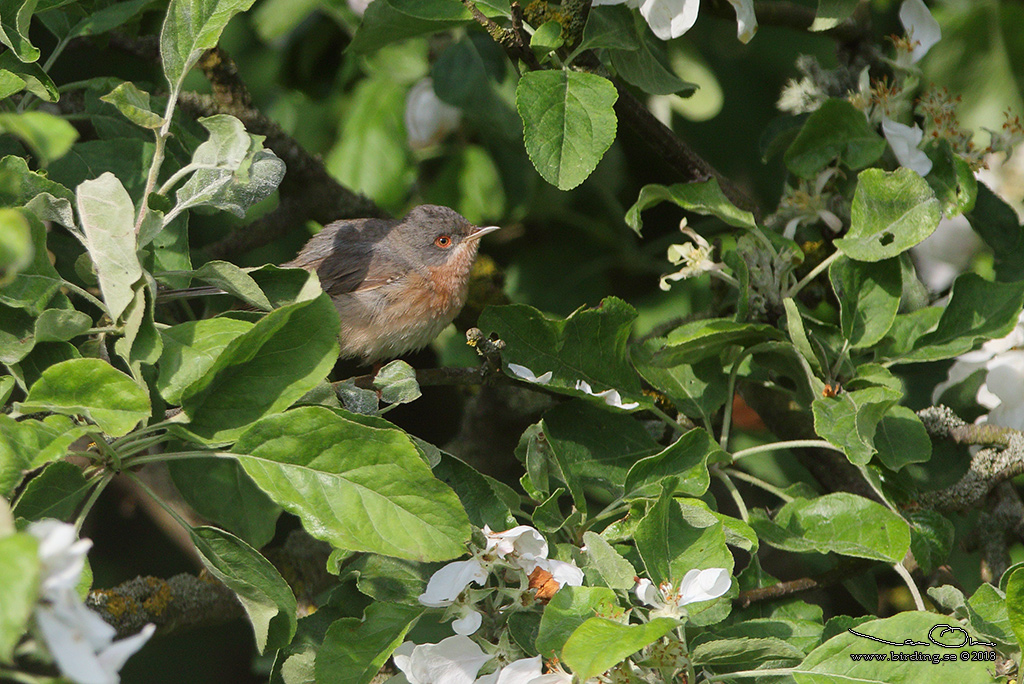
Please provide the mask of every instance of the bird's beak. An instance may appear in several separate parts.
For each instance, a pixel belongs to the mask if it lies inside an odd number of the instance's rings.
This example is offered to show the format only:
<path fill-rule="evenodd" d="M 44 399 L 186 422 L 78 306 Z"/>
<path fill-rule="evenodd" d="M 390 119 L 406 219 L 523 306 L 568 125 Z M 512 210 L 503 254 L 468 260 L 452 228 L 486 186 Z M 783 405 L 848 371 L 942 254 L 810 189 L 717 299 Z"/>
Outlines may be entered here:
<path fill-rule="evenodd" d="M 475 231 L 469 235 L 468 235 L 466 239 L 471 240 L 476 240 L 480 238 L 489 233 L 499 230 L 501 228 L 498 226 L 488 226 L 486 227 L 476 227 Z"/>

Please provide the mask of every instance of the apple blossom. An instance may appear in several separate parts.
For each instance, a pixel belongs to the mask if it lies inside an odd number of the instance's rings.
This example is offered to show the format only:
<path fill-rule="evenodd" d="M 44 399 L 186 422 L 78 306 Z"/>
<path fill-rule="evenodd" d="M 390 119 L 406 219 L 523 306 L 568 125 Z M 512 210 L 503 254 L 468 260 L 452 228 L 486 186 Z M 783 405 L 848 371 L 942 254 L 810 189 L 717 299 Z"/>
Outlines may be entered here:
<path fill-rule="evenodd" d="M 475 684 L 530 684 L 542 675 L 542 661 L 540 655 L 534 657 L 519 659 L 492 673 L 478 678 Z"/>
<path fill-rule="evenodd" d="M 420 603 L 429 607 L 443 607 L 451 605 L 466 588 L 473 582 L 481 586 L 486 582 L 488 571 L 478 558 L 472 558 L 468 560 L 451 562 L 436 571 L 429 580 L 424 592 L 418 598 Z"/>
<path fill-rule="evenodd" d="M 675 273 L 663 276 L 659 283 L 659 288 L 666 291 L 670 289 L 669 281 L 676 281 L 696 276 L 708 271 L 716 270 L 720 267 L 710 259 L 712 248 L 705 238 L 686 225 L 686 218 L 680 222 L 680 230 L 694 242 L 669 245 L 667 252 L 667 258 L 675 267 L 684 264 L 683 268 Z"/>
<path fill-rule="evenodd" d="M 76 592 L 87 553 L 92 544 L 89 539 L 77 540 L 74 526 L 55 520 L 43 520 L 29 524 L 27 531 L 39 539 L 39 555 L 42 573 L 40 585 L 42 601 L 35 607 L 34 618 L 47 648 L 64 676 L 76 684 L 118 684 L 118 672 L 130 656 L 140 649 L 153 634 L 155 625 L 147 625 L 136 635 L 115 642 L 116 631 L 97 614 L 86 607 Z"/>
<path fill-rule="evenodd" d="M 403 673 L 410 684 L 473 684 L 481 667 L 494 656 L 483 652 L 480 646 L 466 636 L 456 635 L 445 639 L 436 644 L 417 645 L 411 642 L 405 642 L 394 651 L 393 659 L 396 667 Z"/>
<path fill-rule="evenodd" d="M 915 64 L 941 39 L 941 30 L 938 23 L 934 18 L 922 0 L 904 0 L 899 11 L 899 18 L 906 32 L 909 43 L 909 52 L 906 57 L 900 56 L 896 62 L 902 66 L 907 66 L 907 61 L 911 64 Z"/>
<path fill-rule="evenodd" d="M 651 616 L 664 616 L 679 619 L 685 612 L 684 607 L 689 604 L 718 598 L 727 592 L 732 584 L 728 570 L 720 567 L 702 570 L 692 569 L 685 574 L 678 587 L 674 588 L 671 583 L 665 582 L 656 587 L 649 579 L 639 579 L 635 588 L 636 597 L 643 603 L 655 609 L 651 612 Z"/>
<path fill-rule="evenodd" d="M 413 149 L 421 149 L 437 144 L 449 133 L 457 128 L 461 119 L 461 113 L 459 109 L 441 101 L 434 91 L 432 78 L 426 77 L 417 82 L 410 90 L 406 98 L 405 121 L 409 146 Z"/>
<path fill-rule="evenodd" d="M 680 37 L 693 26 L 698 16 L 700 0 L 594 0 L 591 6 L 623 4 L 631 8 L 638 9 L 654 34 L 663 41 Z M 729 0 L 737 14 L 738 38 L 745 43 L 749 41 L 757 31 L 757 23 L 752 0 Z"/>
<path fill-rule="evenodd" d="M 885 137 L 901 166 L 910 169 L 925 177 L 931 170 L 933 163 L 922 150 L 918 148 L 924 134 L 922 129 L 916 125 L 911 127 L 897 122 L 883 116 L 882 123 L 882 130 Z"/>
<path fill-rule="evenodd" d="M 501 558 L 511 555 L 521 559 L 529 560 L 547 557 L 548 547 L 546 540 L 535 528 L 525 525 L 521 525 L 502 532 L 493 532 L 485 524 L 483 531 L 487 539 L 485 553 L 493 553 Z"/>

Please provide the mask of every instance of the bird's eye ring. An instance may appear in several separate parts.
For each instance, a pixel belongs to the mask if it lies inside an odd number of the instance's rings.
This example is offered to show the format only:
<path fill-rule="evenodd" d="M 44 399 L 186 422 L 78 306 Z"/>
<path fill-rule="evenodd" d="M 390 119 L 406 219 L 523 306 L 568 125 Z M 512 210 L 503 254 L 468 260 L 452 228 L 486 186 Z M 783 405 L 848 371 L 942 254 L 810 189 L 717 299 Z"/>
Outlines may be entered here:
<path fill-rule="evenodd" d="M 452 246 L 452 238 L 447 235 L 439 235 L 434 242 L 437 247 L 444 249 L 446 249 Z"/>

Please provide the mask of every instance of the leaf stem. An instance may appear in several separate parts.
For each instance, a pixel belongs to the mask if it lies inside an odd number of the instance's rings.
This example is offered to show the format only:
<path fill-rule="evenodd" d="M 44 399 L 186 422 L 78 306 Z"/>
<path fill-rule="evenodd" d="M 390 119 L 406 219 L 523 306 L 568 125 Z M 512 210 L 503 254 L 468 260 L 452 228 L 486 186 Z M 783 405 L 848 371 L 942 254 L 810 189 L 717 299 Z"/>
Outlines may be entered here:
<path fill-rule="evenodd" d="M 907 586 L 914 600 L 917 610 L 922 611 L 927 610 L 919 590 L 910 573 L 902 563 L 898 562 L 891 567 L 898 573 Z"/>
<path fill-rule="evenodd" d="M 130 466 L 136 466 L 150 463 L 154 463 L 201 458 L 235 458 L 237 455 L 229 452 L 205 451 L 193 451 L 189 452 L 177 452 L 157 454 L 146 454 L 129 458 Z"/>
<path fill-rule="evenodd" d="M 724 471 L 732 477 L 736 478 L 758 487 L 776 496 L 781 499 L 786 503 L 793 501 L 794 497 L 788 495 L 780 488 L 741 470 L 730 468 Z"/>
<path fill-rule="evenodd" d="M 749 522 L 749 512 L 741 495 L 729 475 L 719 468 L 712 468 L 712 474 L 721 481 L 728 491 L 730 495 L 736 504 L 741 518 L 745 522 Z"/>
<path fill-rule="evenodd" d="M 808 273 L 785 294 L 786 297 L 794 297 L 808 284 L 828 267 L 843 254 L 837 250 L 828 257 L 823 260 Z"/>
<path fill-rule="evenodd" d="M 795 448 L 825 448 L 837 451 L 843 453 L 841 449 L 824 440 L 811 440 L 793 440 L 777 442 L 761 445 L 740 450 L 732 454 L 733 462 L 741 458 L 759 453 Z"/>
<path fill-rule="evenodd" d="M 76 518 L 75 525 L 75 529 L 76 535 L 80 534 L 81 529 L 89 513 L 103 491 L 113 478 L 115 473 L 108 471 L 100 478 L 100 480 L 88 497 L 82 509 Z"/>
<path fill-rule="evenodd" d="M 109 312 L 105 304 L 100 300 L 83 288 L 66 280 L 62 280 L 62 286 L 73 292 L 96 306 L 102 311 L 109 314 Z"/>

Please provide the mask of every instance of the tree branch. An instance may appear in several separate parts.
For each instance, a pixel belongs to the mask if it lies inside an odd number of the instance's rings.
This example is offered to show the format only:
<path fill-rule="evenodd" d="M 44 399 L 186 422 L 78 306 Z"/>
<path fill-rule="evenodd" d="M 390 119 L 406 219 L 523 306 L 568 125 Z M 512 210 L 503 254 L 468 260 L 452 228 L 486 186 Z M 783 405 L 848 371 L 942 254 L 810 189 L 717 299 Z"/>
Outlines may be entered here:
<path fill-rule="evenodd" d="M 838 566 L 815 577 L 805 577 L 794 580 L 779 582 L 769 586 L 741 591 L 734 602 L 738 608 L 747 608 L 753 603 L 778 600 L 811 590 L 824 588 L 839 583 L 859 574 L 872 566 L 872 562 L 864 560 L 854 560 Z"/>

